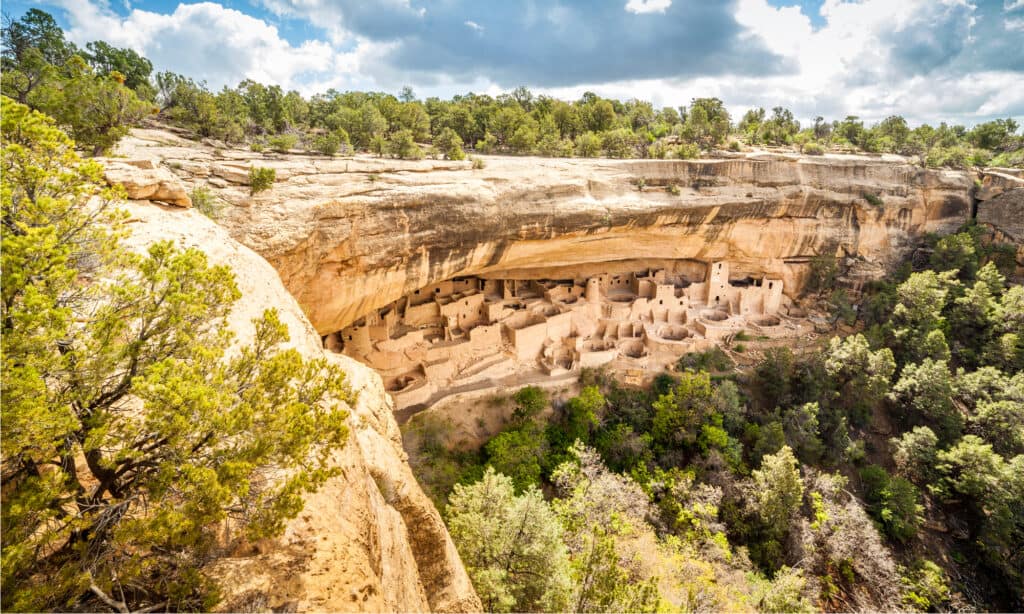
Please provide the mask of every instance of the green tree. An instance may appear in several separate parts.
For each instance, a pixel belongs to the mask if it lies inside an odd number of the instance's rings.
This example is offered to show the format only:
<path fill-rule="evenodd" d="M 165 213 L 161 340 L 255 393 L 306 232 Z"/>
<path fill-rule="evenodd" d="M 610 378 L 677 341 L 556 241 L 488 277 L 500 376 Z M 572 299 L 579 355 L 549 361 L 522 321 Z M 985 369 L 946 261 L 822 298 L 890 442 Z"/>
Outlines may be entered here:
<path fill-rule="evenodd" d="M 921 485 L 931 482 L 935 475 L 934 469 L 937 456 L 938 439 L 934 432 L 928 426 L 920 426 L 902 434 L 899 438 L 892 438 L 890 442 L 894 448 L 892 456 L 898 471 L 902 475 Z"/>
<path fill-rule="evenodd" d="M 601 138 L 596 134 L 592 132 L 588 132 L 577 136 L 575 142 L 576 154 L 580 157 L 586 158 L 597 157 L 601 151 Z"/>
<path fill-rule="evenodd" d="M 337 401 L 352 401 L 342 373 L 322 360 L 305 361 L 295 350 L 280 350 L 288 331 L 271 310 L 256 322 L 253 343 L 228 356 L 233 337 L 223 323 L 239 293 L 228 268 L 210 265 L 197 249 L 177 250 L 170 241 L 155 244 L 142 256 L 118 247 L 119 232 L 104 229 L 122 217 L 110 210 L 115 193 L 101 189 L 101 167 L 76 157 L 71 140 L 54 128 L 51 120 L 4 97 L 2 113 L 2 335 L 4 404 L 2 452 L 3 608 L 16 610 L 95 609 L 119 602 L 118 608 L 171 607 L 205 609 L 212 607 L 216 585 L 200 570 L 218 547 L 218 529 L 226 519 L 248 538 L 276 535 L 302 509 L 303 497 L 335 472 L 328 465 L 329 452 L 344 442 L 346 413 Z"/>
<path fill-rule="evenodd" d="M 502 432 L 488 441 L 485 447 L 489 466 L 493 467 L 496 471 L 511 478 L 519 494 L 531 487 L 539 487 L 541 480 L 542 468 L 547 452 L 543 429 L 539 426 L 532 423 L 528 423 Z"/>
<path fill-rule="evenodd" d="M 543 389 L 536 386 L 527 386 L 518 390 L 513 396 L 513 400 L 516 406 L 513 414 L 514 420 L 521 421 L 529 420 L 536 416 L 546 408 L 548 404 L 547 396 Z"/>
<path fill-rule="evenodd" d="M 463 142 L 457 132 L 450 127 L 446 127 L 434 138 L 433 143 L 444 155 L 446 159 L 453 160 L 462 160 L 466 157 L 462 148 Z"/>
<path fill-rule="evenodd" d="M 564 530 L 558 519 L 537 489 L 529 488 L 520 496 L 515 495 L 512 480 L 488 467 L 480 481 L 470 485 L 456 485 L 446 510 L 449 530 L 486 612 L 532 611 L 560 611 L 566 609 L 570 587 L 568 554 L 563 541 Z"/>
<path fill-rule="evenodd" d="M 759 469 L 753 471 L 754 496 L 757 512 L 772 532 L 785 535 L 801 504 L 804 490 L 803 480 L 800 476 L 799 465 L 790 447 L 784 446 L 778 453 L 765 456 Z"/>
<path fill-rule="evenodd" d="M 653 402 L 654 415 L 651 433 L 656 443 L 664 447 L 692 446 L 696 441 L 700 426 L 715 410 L 714 399 L 709 375 L 704 371 L 696 373 L 687 371 L 681 374 L 678 383 L 668 392 Z"/>
<path fill-rule="evenodd" d="M 963 417 L 954 404 L 953 397 L 954 393 L 953 378 L 945 361 L 937 361 L 927 358 L 919 364 L 908 364 L 901 373 L 890 394 L 890 398 L 910 410 L 918 421 L 924 421 L 936 427 L 940 441 L 951 442 L 958 437 L 963 427 Z"/>
<path fill-rule="evenodd" d="M 130 48 L 116 48 L 103 41 L 94 41 L 86 45 L 87 51 L 84 56 L 91 66 L 102 75 L 107 75 L 113 72 L 117 72 L 124 75 L 124 85 L 134 91 L 144 100 L 152 100 L 155 95 L 155 91 L 148 81 L 153 68 L 151 62 Z"/>
<path fill-rule="evenodd" d="M 825 355 L 825 367 L 834 388 L 834 401 L 846 409 L 854 424 L 865 424 L 873 409 L 884 400 L 890 388 L 891 380 L 896 368 L 895 362 L 892 352 L 888 348 L 872 351 L 865 337 L 860 334 L 844 338 L 832 337 Z"/>
<path fill-rule="evenodd" d="M 884 533 L 903 543 L 914 536 L 921 521 L 922 506 L 918 503 L 919 492 L 910 482 L 903 478 L 890 476 L 883 468 L 877 465 L 870 465 L 860 470 L 860 474 L 865 490 L 865 498 L 869 506 L 869 511 L 880 525 Z"/>
<path fill-rule="evenodd" d="M 96 76 L 78 56 L 73 56 L 66 67 L 70 77 L 36 89 L 29 99 L 30 105 L 54 117 L 78 145 L 87 148 L 95 156 L 108 150 L 127 134 L 131 126 L 156 110 L 151 104 L 140 100 L 133 91 L 125 87 L 116 76 Z"/>
<path fill-rule="evenodd" d="M 387 151 L 393 156 L 402 159 L 420 159 L 424 155 L 414 140 L 412 132 L 406 128 L 393 134 L 391 138 L 387 140 Z"/>

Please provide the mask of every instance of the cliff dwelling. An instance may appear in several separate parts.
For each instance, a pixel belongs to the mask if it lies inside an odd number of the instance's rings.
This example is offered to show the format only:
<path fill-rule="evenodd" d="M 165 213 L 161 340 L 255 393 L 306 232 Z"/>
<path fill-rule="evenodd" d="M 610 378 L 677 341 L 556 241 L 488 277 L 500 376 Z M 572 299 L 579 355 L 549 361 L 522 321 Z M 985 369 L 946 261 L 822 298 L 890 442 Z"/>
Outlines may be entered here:
<path fill-rule="evenodd" d="M 581 368 L 604 365 L 640 380 L 656 375 L 686 353 L 704 350 L 742 331 L 767 339 L 807 334 L 813 328 L 783 293 L 783 280 L 764 277 L 730 279 L 730 263 L 682 261 L 671 266 L 551 279 L 525 279 L 489 277 L 459 277 L 419 289 L 323 338 L 326 348 L 358 359 L 379 371 L 399 410 L 427 406 L 439 396 L 486 386 L 492 379 L 513 374 L 537 378 L 568 377 Z"/>

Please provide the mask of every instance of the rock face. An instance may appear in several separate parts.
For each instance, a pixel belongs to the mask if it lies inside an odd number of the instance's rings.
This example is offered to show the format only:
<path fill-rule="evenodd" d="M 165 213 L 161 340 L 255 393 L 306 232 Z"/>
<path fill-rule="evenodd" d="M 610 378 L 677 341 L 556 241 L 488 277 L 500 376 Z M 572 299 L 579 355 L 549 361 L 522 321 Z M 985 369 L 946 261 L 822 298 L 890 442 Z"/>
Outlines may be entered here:
<path fill-rule="evenodd" d="M 543 278 L 572 267 L 611 261 L 659 259 L 732 262 L 733 275 L 780 278 L 790 295 L 799 292 L 811 257 L 824 253 L 845 258 L 854 279 L 875 277 L 898 260 L 922 233 L 951 231 L 970 219 L 974 174 L 960 171 L 926 170 L 895 159 L 842 156 L 806 157 L 760 154 L 721 160 L 601 160 L 487 157 L 484 169 L 473 169 L 471 162 L 423 161 L 409 162 L 360 156 L 337 158 L 213 150 L 194 144 L 184 146 L 163 137 L 159 131 L 138 131 L 120 147 L 128 157 L 163 158 L 187 184 L 204 185 L 229 205 L 217 220 L 239 241 L 262 255 L 275 267 L 320 334 L 337 331 L 364 315 L 424 286 L 464 274 Z M 278 178 L 272 189 L 252 196 L 241 182 L 241 170 L 250 166 L 274 167 Z M 227 180 L 225 168 L 237 169 L 239 176 Z"/>
<path fill-rule="evenodd" d="M 220 609 L 229 611 L 250 610 L 254 607 L 307 611 L 473 611 L 482 608 L 440 516 L 411 473 L 392 414 L 392 404 L 377 374 L 354 360 L 333 353 L 327 356 L 340 363 L 359 399 L 349 416 L 351 435 L 346 446 L 333 459 L 342 472 L 309 498 L 302 513 L 288 525 L 283 537 L 215 562 L 209 570 L 219 579 L 225 594 Z M 252 320 L 267 308 L 276 307 L 290 331 L 292 345 L 308 356 L 323 356 L 320 339 L 289 292 L 283 287 L 274 269 L 254 252 L 232 240 L 225 230 L 197 212 L 163 207 L 147 202 L 130 202 L 127 208 L 132 217 L 130 242 L 140 248 L 156 240 L 172 239 L 181 247 L 197 246 L 208 254 L 211 263 L 229 265 L 234 270 L 243 298 L 236 304 L 228 323 L 240 341 L 247 341 L 253 334 Z"/>
<path fill-rule="evenodd" d="M 878 274 L 902 257 L 906 247 L 926 232 L 951 231 L 970 219 L 972 177 L 962 172 L 925 170 L 904 164 L 858 159 L 745 159 L 713 161 L 597 161 L 518 159 L 490 159 L 483 170 L 449 166 L 427 172 L 400 164 L 376 173 L 355 163 L 325 163 L 318 176 L 297 176 L 252 200 L 251 207 L 230 208 L 222 221 L 236 238 L 262 254 L 275 266 L 320 333 L 338 330 L 366 313 L 426 285 L 458 276 L 479 275 L 544 278 L 589 263 L 654 259 L 731 261 L 734 275 L 780 278 L 790 294 L 800 290 L 810 257 L 822 254 L 844 257 L 864 279 Z"/>
<path fill-rule="evenodd" d="M 158 201 L 189 209 L 192 205 L 191 199 L 179 179 L 166 169 L 158 167 L 152 161 L 147 159 L 122 161 L 109 159 L 104 161 L 106 182 L 113 186 L 123 186 L 129 199 Z"/>
<path fill-rule="evenodd" d="M 360 156 L 345 158 L 267 155 L 238 151 L 218 152 L 193 144 L 187 147 L 167 142 L 152 131 L 139 131 L 121 147 L 131 157 L 159 157 L 175 168 L 186 184 L 207 185 L 228 204 L 218 221 L 238 240 L 269 260 L 321 335 L 337 331 L 366 314 L 424 286 L 457 276 L 480 275 L 545 278 L 570 268 L 601 262 L 654 259 L 732 262 L 733 275 L 782 279 L 789 295 L 799 293 L 811 257 L 822 254 L 844 257 L 854 280 L 874 278 L 898 260 L 922 233 L 951 231 L 970 219 L 974 174 L 960 171 L 926 170 L 895 159 L 842 156 L 806 157 L 760 154 L 721 160 L 601 160 L 487 157 L 484 169 L 473 169 L 470 162 L 423 161 L 407 162 Z M 272 189 L 251 197 L 239 174 L 249 165 L 276 168 L 278 181 Z M 225 168 L 237 169 L 239 176 L 228 178 Z"/>
<path fill-rule="evenodd" d="M 978 193 L 977 216 L 978 223 L 989 228 L 994 241 L 1016 244 L 1016 260 L 1019 274 L 1024 268 L 1024 178 L 1013 175 L 1005 171 L 985 172 L 982 181 L 982 186 Z"/>

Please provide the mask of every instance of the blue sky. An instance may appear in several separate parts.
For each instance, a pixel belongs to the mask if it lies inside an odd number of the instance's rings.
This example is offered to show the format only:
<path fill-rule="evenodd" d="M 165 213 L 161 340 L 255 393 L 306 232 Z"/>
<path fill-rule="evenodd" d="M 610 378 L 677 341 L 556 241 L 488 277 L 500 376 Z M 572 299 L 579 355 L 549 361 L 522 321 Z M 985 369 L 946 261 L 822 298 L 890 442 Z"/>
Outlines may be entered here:
<path fill-rule="evenodd" d="M 831 118 L 853 113 L 872 121 L 897 112 L 916 122 L 948 120 L 969 125 L 989 118 L 1009 116 L 1024 120 L 1024 0 L 735 0 L 727 2 L 688 0 L 220 0 L 180 2 L 176 0 L 7 0 L 3 10 L 16 17 L 32 6 L 52 12 L 76 43 L 102 39 L 116 45 L 133 47 L 151 59 L 158 69 L 184 73 L 218 88 L 250 77 L 310 94 L 330 88 L 396 91 L 410 84 L 420 96 L 474 92 L 496 93 L 519 85 L 564 98 L 576 98 L 586 90 L 620 98 L 639 97 L 660 105 L 683 106 L 694 96 L 719 96 L 736 115 L 753 106 L 787 106 L 805 121 L 819 114 Z"/>

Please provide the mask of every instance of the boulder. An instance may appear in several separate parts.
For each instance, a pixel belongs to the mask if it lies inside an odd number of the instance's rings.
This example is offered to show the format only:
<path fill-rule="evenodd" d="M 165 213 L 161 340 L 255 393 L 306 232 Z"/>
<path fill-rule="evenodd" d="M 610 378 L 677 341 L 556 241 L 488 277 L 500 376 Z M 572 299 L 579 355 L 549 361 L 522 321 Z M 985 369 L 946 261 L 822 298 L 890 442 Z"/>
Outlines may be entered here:
<path fill-rule="evenodd" d="M 144 200 L 159 201 L 179 207 L 192 208 L 192 202 L 184 186 L 178 178 L 165 168 L 157 167 L 147 160 L 133 160 L 129 161 L 107 160 L 105 164 L 105 179 L 110 186 L 123 186 L 130 200 Z"/>

